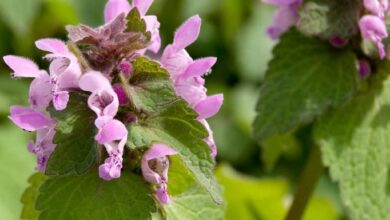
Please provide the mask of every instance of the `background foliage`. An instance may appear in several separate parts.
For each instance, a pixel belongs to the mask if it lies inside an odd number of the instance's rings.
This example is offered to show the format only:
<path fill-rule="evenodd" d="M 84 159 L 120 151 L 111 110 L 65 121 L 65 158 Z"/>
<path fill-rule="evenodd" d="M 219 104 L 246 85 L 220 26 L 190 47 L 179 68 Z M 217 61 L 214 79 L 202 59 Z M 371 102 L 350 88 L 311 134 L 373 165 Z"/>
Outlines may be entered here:
<path fill-rule="evenodd" d="M 226 219 L 277 219 L 283 219 L 288 209 L 298 182 L 299 176 L 308 157 L 309 149 L 313 144 L 310 137 L 312 128 L 308 126 L 297 129 L 295 133 L 273 136 L 260 143 L 253 141 L 251 123 L 255 118 L 255 108 L 259 93 L 259 87 L 262 83 L 274 43 L 264 35 L 265 27 L 270 21 L 274 9 L 255 0 L 155 0 L 151 13 L 158 15 L 161 23 L 161 32 L 164 44 L 171 42 L 174 30 L 187 18 L 194 14 L 200 14 L 203 20 L 203 24 L 200 39 L 188 49 L 194 57 L 217 56 L 219 60 L 207 82 L 210 93 L 223 91 L 226 100 L 221 113 L 212 119 L 211 123 L 219 150 L 218 165 L 216 172 L 217 178 L 224 188 L 224 197 L 227 202 Z M 37 38 L 48 37 L 65 38 L 64 25 L 80 22 L 95 26 L 102 23 L 105 0 L 0 0 L 0 55 L 17 54 L 31 57 L 38 61 L 42 55 L 32 45 Z M 24 189 L 29 185 L 27 180 L 34 171 L 34 158 L 25 150 L 29 135 L 10 124 L 7 116 L 10 105 L 16 103 L 25 104 L 27 99 L 28 84 L 22 81 L 9 79 L 9 70 L 1 63 L 0 73 L 0 219 L 19 219 L 22 207 L 20 199 Z M 305 213 L 304 219 L 329 220 L 345 218 L 345 210 L 340 204 L 340 196 L 337 185 L 333 183 L 325 171 Z M 167 208 L 168 212 L 191 203 L 195 199 L 184 195 L 182 201 Z M 338 159 L 330 151 L 328 158 L 330 163 Z M 348 65 L 348 54 L 341 54 L 346 61 L 339 65 Z M 351 85 L 344 85 L 345 90 L 353 89 Z M 328 50 L 319 44 L 320 49 Z M 326 140 L 318 131 L 320 138 Z M 48 64 L 42 61 L 42 67 Z M 34 196 L 33 187 L 30 196 Z M 34 185 L 34 177 L 30 182 Z M 334 173 L 337 178 L 343 178 Z"/>

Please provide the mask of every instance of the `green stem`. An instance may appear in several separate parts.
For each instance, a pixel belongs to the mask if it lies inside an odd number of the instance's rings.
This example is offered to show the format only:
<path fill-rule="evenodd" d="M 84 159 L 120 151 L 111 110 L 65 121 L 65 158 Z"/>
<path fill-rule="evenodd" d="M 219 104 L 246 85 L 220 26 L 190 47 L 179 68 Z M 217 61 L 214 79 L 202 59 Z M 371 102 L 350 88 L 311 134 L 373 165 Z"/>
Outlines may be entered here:
<path fill-rule="evenodd" d="M 135 105 L 132 100 L 131 96 L 129 83 L 128 81 L 122 72 L 120 72 L 119 75 L 120 80 L 123 87 L 125 91 L 127 97 L 129 101 L 129 103 L 128 105 L 130 108 L 134 113 L 138 113 L 137 109 Z"/>
<path fill-rule="evenodd" d="M 301 175 L 299 185 L 294 197 L 293 203 L 285 220 L 301 220 L 309 200 L 324 170 L 324 167 L 321 160 L 321 152 L 319 147 L 315 146 L 312 151 L 308 160 L 306 164 L 303 172 Z"/>
<path fill-rule="evenodd" d="M 91 68 L 88 62 L 85 58 L 82 53 L 78 47 L 74 42 L 68 41 L 67 44 L 68 49 L 75 55 L 79 62 L 82 69 L 84 69 L 86 71 L 91 70 Z"/>

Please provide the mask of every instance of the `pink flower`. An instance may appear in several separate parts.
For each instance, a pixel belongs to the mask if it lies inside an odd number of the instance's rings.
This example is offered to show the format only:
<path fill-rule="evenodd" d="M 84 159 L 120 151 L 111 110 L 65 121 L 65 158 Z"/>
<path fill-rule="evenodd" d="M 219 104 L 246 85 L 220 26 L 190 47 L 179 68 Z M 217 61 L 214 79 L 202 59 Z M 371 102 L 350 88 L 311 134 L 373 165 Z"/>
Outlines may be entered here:
<path fill-rule="evenodd" d="M 368 77 L 372 72 L 370 62 L 369 64 L 368 60 L 364 59 L 360 59 L 358 62 L 358 70 L 361 78 L 364 79 Z"/>
<path fill-rule="evenodd" d="M 204 85 L 205 83 L 203 77 L 209 73 L 212 67 L 216 62 L 216 58 L 212 57 L 202 58 L 194 61 L 188 54 L 185 48 L 194 42 L 198 38 L 201 24 L 201 20 L 199 16 L 193 16 L 178 28 L 175 34 L 173 43 L 166 47 L 160 60 L 161 64 L 168 70 L 171 75 L 171 80 L 173 81 L 175 90 L 178 96 L 182 97 L 198 114 L 198 120 L 201 120 L 209 118 L 215 115 L 220 109 L 223 103 L 223 95 L 219 94 L 212 96 L 207 96 L 207 90 Z M 209 143 L 211 148 L 215 148 L 215 143 L 212 141 L 204 140 Z"/>
<path fill-rule="evenodd" d="M 119 106 L 119 102 L 118 97 L 111 85 L 110 82 L 102 73 L 94 71 L 90 71 L 82 76 L 79 82 L 79 85 L 82 90 L 87 91 L 92 93 L 88 100 L 88 104 L 91 110 L 92 110 L 96 113 L 98 117 L 108 116 L 114 118 L 117 113 Z"/>
<path fill-rule="evenodd" d="M 385 15 L 389 8 L 388 0 L 364 0 L 364 7 L 372 13 L 383 19 L 384 19 Z"/>
<path fill-rule="evenodd" d="M 24 77 L 30 78 L 34 78 L 30 86 L 29 103 L 34 108 L 45 108 L 49 105 L 52 98 L 52 92 L 51 94 L 52 87 L 50 81 L 50 77 L 45 70 L 40 70 L 38 66 L 32 61 L 26 58 L 10 55 L 2 57 L 5 62 L 13 71 L 12 76 L 17 78 Z"/>
<path fill-rule="evenodd" d="M 54 121 L 42 111 L 36 110 L 33 109 L 20 106 L 12 106 L 10 110 L 10 117 L 9 115 L 10 120 L 14 123 L 19 127 L 27 131 L 35 131 L 49 127 L 54 125 Z"/>
<path fill-rule="evenodd" d="M 376 16 L 372 15 L 365 15 L 360 19 L 359 24 L 360 30 L 363 38 L 364 38 L 375 43 L 378 49 L 380 57 L 382 60 L 384 58 L 386 54 L 385 52 L 384 45 L 381 41 L 388 36 L 387 30 L 384 21 L 380 18 Z"/>
<path fill-rule="evenodd" d="M 147 26 L 147 30 L 151 32 L 152 35 L 151 40 L 151 45 L 148 46 L 148 49 L 156 54 L 158 52 L 161 46 L 161 39 L 159 34 L 159 30 L 160 24 L 158 21 L 156 16 L 146 15 L 146 13 L 150 7 L 154 0 L 133 0 L 133 5 L 129 4 L 128 0 L 109 0 L 105 7 L 104 14 L 106 24 L 112 21 L 118 16 L 123 13 L 128 14 L 132 8 L 136 7 L 142 16 L 145 21 Z"/>
<path fill-rule="evenodd" d="M 120 177 L 121 173 L 123 158 L 124 147 L 126 143 L 127 139 L 128 132 L 124 124 L 117 120 L 113 119 L 109 117 L 99 117 L 95 122 L 96 126 L 99 130 L 98 134 L 95 137 L 98 143 L 104 145 L 109 157 L 105 161 L 99 168 L 99 176 L 103 179 L 108 181 Z"/>
<path fill-rule="evenodd" d="M 213 133 L 207 121 L 205 120 L 200 120 L 200 122 L 204 125 L 207 130 L 209 134 L 209 135 L 205 140 L 206 143 L 210 146 L 211 152 L 211 156 L 215 158 L 217 155 L 217 146 L 216 146 L 214 138 Z"/>
<path fill-rule="evenodd" d="M 36 169 L 41 172 L 45 172 L 46 167 L 48 160 L 50 157 L 56 146 L 57 145 L 53 144 L 53 140 L 55 133 L 55 129 L 53 124 L 52 126 L 38 130 L 37 131 L 37 135 L 35 144 L 32 140 L 28 145 L 28 149 L 29 151 L 37 156 L 37 165 Z"/>
<path fill-rule="evenodd" d="M 273 16 L 273 18 L 272 22 L 268 27 L 266 31 L 267 35 L 272 39 L 276 40 L 277 39 L 284 33 L 297 23 L 299 19 L 299 15 L 297 11 L 295 6 L 289 5 L 284 5 L 284 4 L 279 6 L 279 7 Z"/>
<path fill-rule="evenodd" d="M 157 189 L 156 194 L 159 199 L 161 203 L 166 204 L 170 202 L 169 196 L 167 191 L 168 173 L 170 162 L 167 156 L 177 154 L 177 152 L 169 147 L 165 145 L 161 144 L 155 144 L 143 155 L 141 165 L 142 173 L 145 180 L 150 183 L 157 185 Z"/>

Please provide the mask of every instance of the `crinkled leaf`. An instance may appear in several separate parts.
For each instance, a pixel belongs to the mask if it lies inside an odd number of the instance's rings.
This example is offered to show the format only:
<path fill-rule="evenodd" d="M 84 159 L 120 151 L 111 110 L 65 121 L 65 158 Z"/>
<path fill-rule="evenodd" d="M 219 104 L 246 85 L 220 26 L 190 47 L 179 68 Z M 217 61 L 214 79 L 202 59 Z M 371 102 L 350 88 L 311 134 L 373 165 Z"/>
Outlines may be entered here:
<path fill-rule="evenodd" d="M 127 27 L 127 31 L 130 32 L 145 32 L 147 31 L 147 27 L 146 23 L 141 17 L 140 13 L 136 7 L 135 7 L 128 13 L 127 18 L 128 22 Z"/>
<path fill-rule="evenodd" d="M 333 48 L 327 43 L 315 38 L 306 37 L 295 30 L 291 30 L 281 38 L 280 43 L 274 48 L 274 57 L 269 66 L 264 83 L 261 88 L 259 101 L 257 107 L 258 114 L 254 123 L 255 137 L 260 140 L 275 133 L 283 133 L 303 122 L 308 122 L 325 111 L 328 107 L 341 105 L 353 94 L 357 86 L 357 70 L 355 57 L 351 51 Z"/>
<path fill-rule="evenodd" d="M 130 85 L 129 90 L 131 97 L 130 99 L 132 100 L 138 110 L 140 110 L 151 113 L 156 111 L 162 107 L 177 99 L 174 91 L 172 87 L 172 83 L 169 78 L 169 73 L 165 69 L 161 68 L 159 64 L 144 57 L 142 57 L 135 60 L 133 64 L 134 73 L 130 80 Z"/>
<path fill-rule="evenodd" d="M 359 31 L 357 26 L 361 8 L 361 0 L 313 0 L 305 3 L 302 10 L 300 12 L 301 18 L 298 27 L 301 31 L 307 34 L 312 35 L 319 35 L 323 37 L 328 38 L 335 36 L 343 37 L 344 38 L 348 38 L 354 35 Z"/>
<path fill-rule="evenodd" d="M 351 215 L 351 219 L 390 219 L 390 194 L 389 192 L 390 144 L 390 77 L 388 74 L 390 71 L 390 63 L 387 62 L 379 67 L 380 71 L 375 77 L 372 82 L 369 90 L 362 93 L 345 106 L 340 109 L 333 111 L 321 118 L 315 129 L 315 138 L 322 149 L 324 164 L 330 168 L 331 175 L 333 179 L 339 182 L 342 198 Z"/>
<path fill-rule="evenodd" d="M 66 109 L 62 111 L 55 111 L 52 107 L 50 110 L 51 116 L 57 120 L 56 130 L 56 134 L 54 138 L 54 143 L 57 144 L 55 150 L 49 159 L 46 170 L 46 175 L 63 175 L 72 172 L 79 174 L 85 173 L 94 163 L 97 157 L 97 144 L 94 138 L 96 132 L 96 128 L 94 122 L 96 116 L 89 108 L 87 104 L 87 96 L 80 93 L 71 93 L 70 100 Z"/>
<path fill-rule="evenodd" d="M 36 209 L 35 206 L 36 200 L 38 196 L 38 192 L 39 188 L 42 184 L 47 178 L 41 173 L 35 173 L 30 177 L 28 181 L 30 185 L 25 191 L 23 194 L 21 201 L 23 203 L 23 207 L 21 215 L 21 219 L 24 220 L 36 220 L 38 217 L 39 213 Z"/>
<path fill-rule="evenodd" d="M 182 100 L 178 100 L 159 110 L 156 114 L 148 116 L 144 119 L 139 119 L 137 123 L 130 124 L 128 127 L 129 132 L 128 141 L 128 146 L 132 148 L 148 146 L 155 142 L 164 143 L 178 151 L 179 156 L 185 165 L 185 167 L 191 171 L 197 180 L 212 196 L 216 203 L 222 203 L 219 187 L 213 175 L 214 161 L 210 154 L 210 148 L 203 140 L 208 134 L 203 125 L 196 120 L 197 114 L 190 108 L 186 102 Z"/>
<path fill-rule="evenodd" d="M 97 168 L 92 171 L 82 176 L 73 175 L 54 177 L 45 182 L 40 191 L 36 206 L 41 213 L 39 217 L 40 220 L 57 220 L 80 219 L 86 220 L 109 219 L 117 220 L 121 219 L 125 220 L 130 219 L 149 219 L 152 212 L 156 212 L 155 202 L 153 201 L 149 186 L 143 180 L 141 176 L 137 176 L 133 174 L 128 170 L 123 172 L 121 178 L 110 181 L 104 181 L 98 177 Z"/>

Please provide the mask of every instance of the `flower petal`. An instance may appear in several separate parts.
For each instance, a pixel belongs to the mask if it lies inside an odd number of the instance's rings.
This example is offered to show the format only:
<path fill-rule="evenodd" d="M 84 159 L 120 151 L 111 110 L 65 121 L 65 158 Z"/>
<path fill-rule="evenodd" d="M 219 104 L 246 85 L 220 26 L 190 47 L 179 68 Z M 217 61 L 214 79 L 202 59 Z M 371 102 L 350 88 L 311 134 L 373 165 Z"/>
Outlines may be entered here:
<path fill-rule="evenodd" d="M 56 92 L 53 96 L 53 104 L 56 110 L 59 111 L 66 109 L 68 101 L 69 101 L 69 93 L 66 91 L 58 91 L 60 92 Z"/>
<path fill-rule="evenodd" d="M 145 15 L 147 11 L 148 11 L 150 7 L 153 2 L 153 0 L 133 0 L 133 6 L 137 7 L 137 8 L 139 11 L 141 15 Z"/>
<path fill-rule="evenodd" d="M 12 106 L 10 110 L 10 114 L 9 118 L 18 126 L 23 129 L 27 131 L 34 131 L 48 127 L 53 125 L 54 121 L 43 113 L 43 112 L 20 106 Z"/>
<path fill-rule="evenodd" d="M 209 58 L 204 58 L 195 60 L 193 63 L 188 66 L 184 73 L 180 75 L 180 79 L 186 80 L 187 79 L 193 77 L 198 77 L 202 76 L 210 71 L 212 67 L 216 63 L 217 59 L 218 58 L 212 57 L 207 57 Z"/>
<path fill-rule="evenodd" d="M 194 108 L 195 111 L 199 114 L 198 119 L 198 120 L 205 119 L 209 118 L 215 115 L 220 109 L 223 103 L 223 95 L 221 94 L 216 95 L 210 96 L 196 104 L 196 105 Z"/>
<path fill-rule="evenodd" d="M 106 144 L 113 141 L 117 141 L 123 139 L 128 133 L 127 129 L 123 123 L 118 120 L 112 119 L 106 122 L 102 125 L 99 121 L 99 120 L 103 120 L 98 118 L 96 123 L 99 130 L 98 134 L 95 136 L 95 140 L 100 144 Z"/>
<path fill-rule="evenodd" d="M 116 17 L 122 13 L 123 13 L 127 14 L 131 9 L 131 7 L 128 1 L 129 0 L 109 0 L 106 5 L 104 11 L 105 24 L 111 21 L 116 18 Z"/>
<path fill-rule="evenodd" d="M 57 39 L 49 38 L 44 38 L 46 39 L 41 39 L 35 42 L 36 47 L 41 50 L 55 54 L 59 54 L 63 55 L 69 53 L 69 51 L 66 45 L 63 41 Z"/>
<path fill-rule="evenodd" d="M 8 55 L 3 57 L 4 62 L 15 72 L 11 74 L 15 77 L 28 77 L 35 78 L 40 76 L 44 74 L 46 74 L 45 71 L 40 70 L 37 64 L 29 59 L 22 57 L 12 55 Z"/>
<path fill-rule="evenodd" d="M 201 24 L 201 20 L 199 16 L 197 15 L 194 16 L 190 18 L 178 28 L 175 34 L 174 39 L 173 45 L 177 51 L 181 50 L 185 48 L 191 44 L 198 38 L 200 31 Z"/>
<path fill-rule="evenodd" d="M 90 71 L 82 76 L 79 81 L 79 86 L 82 90 L 86 91 L 93 92 L 109 88 L 111 88 L 111 85 L 108 79 L 105 77 L 99 72 L 94 71 Z"/>

